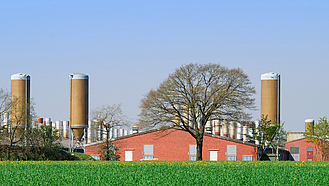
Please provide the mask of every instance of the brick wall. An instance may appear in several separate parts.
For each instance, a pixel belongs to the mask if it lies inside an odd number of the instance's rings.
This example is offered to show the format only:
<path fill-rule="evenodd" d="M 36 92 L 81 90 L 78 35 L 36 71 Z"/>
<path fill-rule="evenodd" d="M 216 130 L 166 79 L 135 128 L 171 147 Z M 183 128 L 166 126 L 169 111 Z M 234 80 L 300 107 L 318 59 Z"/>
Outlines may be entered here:
<path fill-rule="evenodd" d="M 189 160 L 189 145 L 196 145 L 196 141 L 188 132 L 181 130 L 170 128 L 166 130 L 161 130 L 153 132 L 137 135 L 131 137 L 123 138 L 116 140 L 112 143 L 116 144 L 119 149 L 118 153 L 121 155 L 120 161 L 125 161 L 125 150 L 129 150 L 133 151 L 133 161 L 139 161 L 144 158 L 143 153 L 144 149 L 144 145 L 153 145 L 153 157 L 161 161 L 185 161 Z M 241 161 L 244 155 L 249 155 L 253 157 L 253 160 L 257 160 L 256 153 L 257 149 L 254 145 L 245 144 L 232 140 L 222 139 L 214 137 L 208 136 L 204 136 L 203 151 L 203 160 L 210 160 L 210 150 L 217 151 L 218 160 L 227 160 L 226 152 L 227 150 L 227 145 L 236 145 L 236 159 Z M 86 147 L 85 154 L 99 154 L 100 144 Z"/>
<path fill-rule="evenodd" d="M 308 140 L 305 138 L 297 140 L 288 142 L 285 144 L 285 148 L 290 152 L 290 148 L 293 147 L 299 147 L 299 161 L 308 161 L 307 154 L 307 148 L 313 148 L 313 160 L 318 160 L 318 158 L 319 154 L 317 154 L 313 144 L 311 143 L 307 143 L 306 141 Z"/>

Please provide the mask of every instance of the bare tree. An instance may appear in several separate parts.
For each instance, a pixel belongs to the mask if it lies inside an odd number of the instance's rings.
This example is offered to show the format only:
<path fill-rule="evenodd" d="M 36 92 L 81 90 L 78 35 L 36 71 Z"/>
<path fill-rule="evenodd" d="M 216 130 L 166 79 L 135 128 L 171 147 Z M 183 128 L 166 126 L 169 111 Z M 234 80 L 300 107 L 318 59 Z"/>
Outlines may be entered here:
<path fill-rule="evenodd" d="M 119 105 L 113 104 L 115 105 L 105 105 L 98 107 L 96 107 L 93 111 L 92 109 L 91 116 L 94 121 L 95 121 L 96 127 L 100 129 L 101 131 L 101 137 L 102 135 L 102 128 L 104 128 L 106 132 L 106 139 L 105 146 L 101 149 L 104 149 L 103 155 L 105 160 L 113 160 L 113 154 L 114 153 L 110 150 L 113 149 L 113 145 L 110 143 L 109 138 L 110 129 L 116 126 L 120 126 L 127 125 L 128 121 L 127 117 L 123 114 L 120 103 Z M 114 156 L 115 158 L 114 160 L 117 160 L 117 156 Z"/>
<path fill-rule="evenodd" d="M 10 93 L 7 91 L 1 88 L 0 89 L 0 118 L 2 122 L 4 118 L 3 119 L 4 114 L 9 112 L 10 106 Z"/>
<path fill-rule="evenodd" d="M 206 122 L 211 119 L 224 119 L 237 120 L 245 115 L 245 109 L 254 109 L 254 99 L 250 97 L 255 93 L 254 88 L 249 80 L 247 75 L 240 69 L 229 69 L 218 64 L 207 64 L 203 65 L 197 64 L 189 64 L 179 68 L 164 81 L 160 85 L 156 90 L 151 90 L 141 102 L 140 106 L 141 110 L 139 122 L 140 127 L 153 127 L 157 125 L 163 125 L 174 124 L 184 130 L 189 132 L 191 136 L 196 139 L 197 147 L 197 160 L 202 160 L 202 148 Z"/>
<path fill-rule="evenodd" d="M 9 103 L 5 112 L 9 114 L 10 118 L 8 125 L 2 127 L 1 138 L 1 143 L 5 145 L 3 148 L 5 148 L 6 154 L 7 159 L 10 159 L 10 156 L 13 145 L 26 145 L 26 140 L 21 140 L 24 138 L 25 139 L 26 134 L 22 135 L 26 129 L 28 129 L 31 125 L 32 118 L 35 118 L 36 116 L 34 109 L 34 104 L 33 99 L 27 103 L 23 103 L 21 98 L 14 97 L 10 97 L 9 95 Z"/>
<path fill-rule="evenodd" d="M 8 118 L 8 112 L 9 114 L 10 108 L 10 93 L 7 91 L 1 88 L 0 90 L 0 124 L 4 120 L 5 116 L 7 120 Z M 0 127 L 0 152 L 1 156 L 2 154 L 6 148 L 4 145 L 8 135 L 8 130 L 7 132 L 8 126 L 8 120 L 7 121 L 6 123 L 4 122 L 3 123 Z"/>

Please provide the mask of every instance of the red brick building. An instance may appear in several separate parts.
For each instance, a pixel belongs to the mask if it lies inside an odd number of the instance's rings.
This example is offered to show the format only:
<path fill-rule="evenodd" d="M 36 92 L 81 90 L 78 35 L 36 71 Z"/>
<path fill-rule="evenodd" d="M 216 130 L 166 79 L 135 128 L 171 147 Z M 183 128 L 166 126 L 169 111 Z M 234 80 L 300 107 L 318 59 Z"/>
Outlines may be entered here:
<path fill-rule="evenodd" d="M 163 129 L 158 129 L 117 138 L 113 142 L 119 149 L 118 151 L 121 161 L 134 161 L 149 160 L 172 161 L 179 161 L 196 160 L 196 140 L 186 131 L 173 127 L 168 127 Z M 215 160 L 213 161 L 222 160 L 248 160 L 246 161 L 257 160 L 257 146 L 253 144 L 244 142 L 238 140 L 216 135 L 210 135 L 206 134 L 204 137 L 203 148 L 203 160 Z M 97 155 L 99 154 L 101 143 L 96 144 L 87 144 L 85 148 L 85 153 L 91 155 Z"/>
<path fill-rule="evenodd" d="M 307 140 L 306 138 L 302 138 L 300 139 L 299 139 L 291 141 L 285 143 L 285 147 L 290 153 L 290 160 L 297 161 L 315 161 L 320 160 L 321 153 L 317 153 L 315 148 L 314 144 L 306 142 Z"/>

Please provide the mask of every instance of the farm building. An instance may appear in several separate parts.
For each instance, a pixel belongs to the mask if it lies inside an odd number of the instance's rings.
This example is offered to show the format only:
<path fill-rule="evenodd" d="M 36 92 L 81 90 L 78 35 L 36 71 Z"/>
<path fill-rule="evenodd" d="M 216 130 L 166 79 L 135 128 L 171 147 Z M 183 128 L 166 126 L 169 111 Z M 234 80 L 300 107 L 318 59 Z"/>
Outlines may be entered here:
<path fill-rule="evenodd" d="M 321 152 L 317 152 L 317 151 L 314 144 L 307 142 L 307 140 L 306 138 L 303 138 L 299 139 L 291 141 L 285 143 L 285 148 L 289 151 L 291 155 L 290 160 L 295 161 L 320 161 L 321 159 Z"/>
<path fill-rule="evenodd" d="M 152 130 L 121 137 L 117 138 L 111 142 L 117 146 L 121 161 L 135 161 L 148 160 L 171 161 L 181 161 L 196 160 L 196 141 L 188 132 L 175 127 L 167 127 L 165 128 Z M 235 139 L 217 135 L 205 134 L 203 145 L 203 160 L 211 160 L 215 161 L 220 160 L 241 160 L 252 161 L 257 160 L 257 146 L 254 144 Z M 102 143 L 94 143 L 85 145 L 85 153 L 91 155 L 99 155 L 100 153 Z"/>

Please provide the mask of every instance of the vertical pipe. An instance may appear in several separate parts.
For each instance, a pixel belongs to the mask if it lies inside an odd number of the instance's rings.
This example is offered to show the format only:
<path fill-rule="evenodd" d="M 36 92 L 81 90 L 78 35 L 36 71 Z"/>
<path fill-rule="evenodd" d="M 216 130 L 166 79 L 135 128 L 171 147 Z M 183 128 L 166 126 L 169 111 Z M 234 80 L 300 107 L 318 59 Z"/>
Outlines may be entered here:
<path fill-rule="evenodd" d="M 259 134 L 258 128 L 259 126 L 259 121 L 255 121 L 255 128 L 256 128 L 255 132 L 258 137 Z M 255 140 L 255 144 L 258 145 L 259 145 L 259 141 L 257 140 Z"/>

